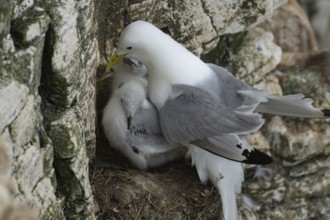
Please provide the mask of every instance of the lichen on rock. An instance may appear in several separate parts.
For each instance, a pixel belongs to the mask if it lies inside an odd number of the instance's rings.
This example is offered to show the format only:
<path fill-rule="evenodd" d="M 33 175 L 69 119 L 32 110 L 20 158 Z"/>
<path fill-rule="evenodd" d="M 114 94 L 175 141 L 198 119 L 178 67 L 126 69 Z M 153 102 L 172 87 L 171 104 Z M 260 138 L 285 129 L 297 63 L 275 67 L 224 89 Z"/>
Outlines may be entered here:
<path fill-rule="evenodd" d="M 93 2 L 88 0 L 78 3 L 73 1 L 61 3 L 24 0 L 20 1 L 1 1 L 0 12 L 1 21 L 0 28 L 0 68 L 2 73 L 0 79 L 0 131 L 12 153 L 13 163 L 10 171 L 13 177 L 13 186 L 16 190 L 13 194 L 14 201 L 23 203 L 33 209 L 44 219 L 70 219 L 70 214 L 64 207 L 72 207 L 72 203 L 81 211 L 73 210 L 75 218 L 93 219 L 91 190 L 88 178 L 88 169 L 87 144 L 89 149 L 89 155 L 92 158 L 95 139 L 94 130 L 94 74 L 98 60 L 98 50 L 95 36 L 93 15 Z M 73 183 L 85 189 L 75 194 L 68 192 L 66 195 L 59 193 L 61 182 L 61 170 L 54 168 L 59 149 L 67 149 L 64 140 L 62 148 L 55 148 L 59 144 L 51 140 L 57 139 L 49 131 L 49 125 L 61 119 L 61 115 L 65 115 L 72 108 L 77 113 L 73 116 L 77 141 L 71 154 L 72 163 L 67 166 L 70 171 L 70 175 L 66 176 Z M 66 123 L 62 123 L 64 131 L 71 127 L 69 119 Z M 81 26 L 80 21 L 84 22 L 84 26 Z M 55 88 L 51 85 L 61 85 Z M 76 202 L 77 196 L 81 202 Z M 76 15 L 73 20 L 71 15 Z M 51 99 L 54 103 L 48 103 Z M 71 40 L 75 37 L 76 41 Z"/>

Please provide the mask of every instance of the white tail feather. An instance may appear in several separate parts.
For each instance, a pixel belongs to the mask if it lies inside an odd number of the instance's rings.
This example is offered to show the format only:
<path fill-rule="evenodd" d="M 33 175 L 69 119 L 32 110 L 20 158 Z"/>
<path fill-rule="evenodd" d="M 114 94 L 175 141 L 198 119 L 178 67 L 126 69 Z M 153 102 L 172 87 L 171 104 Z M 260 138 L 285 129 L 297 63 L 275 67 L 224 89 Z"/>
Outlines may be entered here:
<path fill-rule="evenodd" d="M 279 115 L 284 116 L 298 117 L 309 118 L 321 118 L 325 116 L 324 112 L 320 109 L 316 108 L 312 105 L 313 100 L 309 98 L 305 98 L 304 94 L 298 94 L 282 96 L 275 96 L 269 95 L 266 91 L 260 90 L 242 90 L 238 92 L 246 97 L 245 104 L 249 105 L 259 103 L 256 109 L 257 112 L 262 113 Z"/>
<path fill-rule="evenodd" d="M 324 113 L 319 109 L 312 106 L 312 100 L 308 98 L 304 98 L 304 96 L 300 94 L 295 95 L 281 96 L 271 96 L 267 97 L 268 101 L 263 103 L 260 103 L 256 109 L 257 112 L 263 113 L 274 114 L 284 116 L 298 117 L 309 118 L 320 118 L 324 117 Z"/>
<path fill-rule="evenodd" d="M 241 193 L 241 185 L 244 180 L 244 175 L 242 165 L 241 163 L 236 162 L 220 157 L 200 148 L 193 145 L 188 145 L 189 153 L 191 157 L 193 166 L 195 165 L 199 176 L 202 182 L 206 182 L 208 178 L 212 181 L 217 188 L 221 196 L 223 210 L 224 220 L 238 220 L 238 214 L 236 200 L 236 194 Z"/>

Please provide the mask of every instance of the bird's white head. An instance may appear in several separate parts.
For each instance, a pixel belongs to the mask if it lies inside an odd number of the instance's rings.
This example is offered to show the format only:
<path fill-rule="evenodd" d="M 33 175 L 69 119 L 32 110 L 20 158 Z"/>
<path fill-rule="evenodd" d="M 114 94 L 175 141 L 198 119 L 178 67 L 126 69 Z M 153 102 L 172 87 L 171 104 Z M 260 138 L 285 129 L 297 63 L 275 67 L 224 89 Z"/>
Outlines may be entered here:
<path fill-rule="evenodd" d="M 171 95 L 171 84 L 179 84 L 196 85 L 206 79 L 212 74 L 212 70 L 198 58 L 177 42 L 168 35 L 164 33 L 157 27 L 145 21 L 137 21 L 128 25 L 123 31 L 120 37 L 118 46 L 117 55 L 125 55 L 125 57 L 136 59 L 146 65 L 148 72 L 148 93 L 151 100 L 159 110 Z"/>
<path fill-rule="evenodd" d="M 141 107 L 143 102 L 145 101 L 147 96 L 146 85 L 144 85 L 140 82 L 133 78 L 132 80 L 125 83 L 123 85 L 117 92 L 121 99 L 121 102 L 126 113 L 127 117 L 133 117 L 136 111 Z"/>
<path fill-rule="evenodd" d="M 168 45 L 168 42 L 173 42 L 173 39 L 152 24 L 144 21 L 136 21 L 129 24 L 122 32 L 120 37 L 117 51 L 117 55 L 125 55 L 126 57 L 136 59 L 140 61 L 145 64 L 148 64 L 149 58 L 153 56 L 158 54 L 162 49 L 161 47 L 164 45 Z"/>

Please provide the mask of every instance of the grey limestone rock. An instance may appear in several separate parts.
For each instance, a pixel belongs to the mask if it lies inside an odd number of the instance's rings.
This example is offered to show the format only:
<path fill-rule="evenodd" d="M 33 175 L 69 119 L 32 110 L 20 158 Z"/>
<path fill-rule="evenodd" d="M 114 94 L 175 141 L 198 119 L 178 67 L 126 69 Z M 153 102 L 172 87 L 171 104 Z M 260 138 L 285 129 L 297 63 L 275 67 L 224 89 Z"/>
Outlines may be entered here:
<path fill-rule="evenodd" d="M 87 0 L 78 2 L 74 1 L 59 2 L 55 1 L 32 1 L 28 0 L 18 1 L 1 1 L 0 10 L 0 72 L 0 133 L 11 153 L 12 163 L 9 171 L 13 178 L 12 184 L 14 189 L 13 196 L 14 202 L 23 203 L 33 209 L 43 219 L 94 219 L 94 214 L 92 210 L 93 198 L 88 177 L 88 159 L 94 156 L 95 144 L 95 91 L 94 86 L 96 70 L 99 58 L 94 16 L 94 2 Z"/>
<path fill-rule="evenodd" d="M 270 181 L 258 178 L 249 179 L 246 183 L 246 187 L 244 191 L 256 201 L 260 205 L 260 209 L 255 212 L 257 216 L 263 219 L 327 219 L 330 215 L 327 203 L 330 195 L 329 166 L 330 141 L 329 136 L 330 123 L 329 119 L 302 119 L 276 116 L 269 119 L 268 123 L 263 130 L 266 137 L 270 145 L 271 152 L 275 158 L 275 163 L 269 167 L 273 175 Z M 323 108 L 329 108 L 329 79 L 328 75 L 329 63 L 329 51 L 322 51 L 307 55 L 302 58 L 292 66 L 285 66 L 278 70 L 279 82 L 283 90 L 283 94 L 302 93 L 315 100 L 313 104 Z M 247 176 L 252 175 L 253 168 L 247 169 Z"/>
<path fill-rule="evenodd" d="M 207 53 L 216 47 L 220 36 L 224 34 L 231 34 L 246 30 L 272 16 L 273 10 L 286 1 L 282 1 L 265 0 L 267 1 L 251 0 L 227 1 L 223 0 L 219 1 L 203 0 L 186 1 L 170 0 L 163 1 L 144 0 L 140 1 L 124 1 L 113 3 L 108 5 L 100 3 L 103 7 L 103 12 L 100 12 L 101 18 L 103 13 L 116 7 L 120 10 L 112 11 L 114 13 L 105 18 L 107 22 L 101 22 L 102 34 L 109 38 L 102 37 L 101 40 L 106 42 L 105 44 L 101 43 L 101 49 L 106 45 L 110 45 L 105 48 L 109 51 L 100 50 L 104 52 L 107 57 L 114 48 L 114 42 L 118 37 L 118 33 L 122 30 L 124 26 L 134 20 L 146 20 L 151 22 L 162 29 L 198 55 Z M 103 30 L 106 25 L 108 30 Z M 123 12 L 124 8 L 128 9 Z"/>
<path fill-rule="evenodd" d="M 296 53 L 307 52 L 315 52 L 318 48 L 318 47 L 313 29 L 303 9 L 296 0 L 288 0 L 288 3 L 279 8 L 274 13 L 273 17 L 268 19 L 260 25 L 264 30 L 271 31 L 274 35 L 275 43 L 279 45 L 282 49 L 284 53 L 292 52 Z"/>

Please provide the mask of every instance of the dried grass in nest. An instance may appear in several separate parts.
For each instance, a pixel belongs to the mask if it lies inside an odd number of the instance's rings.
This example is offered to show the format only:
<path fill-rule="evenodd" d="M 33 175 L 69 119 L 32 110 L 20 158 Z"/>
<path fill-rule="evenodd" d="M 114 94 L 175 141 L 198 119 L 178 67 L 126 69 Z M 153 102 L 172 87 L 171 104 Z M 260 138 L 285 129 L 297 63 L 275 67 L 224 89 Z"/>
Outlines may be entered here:
<path fill-rule="evenodd" d="M 206 185 L 202 185 L 199 180 L 196 171 L 188 165 L 184 164 L 183 160 L 174 162 L 158 169 L 147 171 L 141 171 L 133 168 L 128 164 L 126 159 L 121 157 L 119 154 L 110 149 L 99 148 L 98 153 L 98 159 L 111 161 L 108 166 L 103 168 L 90 167 L 90 177 L 94 193 L 95 201 L 98 207 L 96 214 L 99 219 L 184 219 L 218 219 L 221 215 L 221 201 L 217 190 L 210 184 Z"/>

